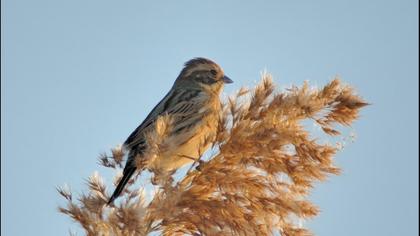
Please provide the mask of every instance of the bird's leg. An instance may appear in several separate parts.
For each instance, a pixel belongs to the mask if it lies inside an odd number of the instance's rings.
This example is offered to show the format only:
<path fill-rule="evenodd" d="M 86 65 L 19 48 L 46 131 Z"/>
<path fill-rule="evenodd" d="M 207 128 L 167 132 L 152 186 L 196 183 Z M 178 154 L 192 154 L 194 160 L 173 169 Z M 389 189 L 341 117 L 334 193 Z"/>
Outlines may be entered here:
<path fill-rule="evenodd" d="M 200 163 L 199 164 L 195 169 L 199 171 L 200 171 L 200 170 L 199 166 L 203 163 L 205 162 L 201 160 L 202 155 L 199 156 L 198 159 L 188 156 L 184 155 L 182 155 L 182 157 L 190 159 L 194 161 L 191 165 L 187 172 L 187 174 L 190 172 L 196 163 Z"/>
<path fill-rule="evenodd" d="M 198 171 L 201 171 L 201 166 L 205 163 L 207 162 L 204 161 L 200 159 L 202 158 L 200 158 L 196 161 L 199 163 L 196 167 L 195 169 Z"/>
<path fill-rule="evenodd" d="M 198 160 L 197 159 L 193 157 L 185 155 L 180 155 L 178 156 L 182 157 L 193 160 L 194 161 Z"/>
<path fill-rule="evenodd" d="M 197 160 L 196 159 L 195 163 L 198 162 L 198 164 L 195 169 L 196 169 L 196 170 L 201 172 L 202 168 L 201 170 L 201 166 L 206 162 L 200 159 L 202 158 L 204 152 L 203 151 L 202 146 L 203 148 L 203 144 L 201 147 L 200 145 L 198 152 L 199 150 L 199 156 Z M 207 142 L 207 140 L 204 141 Z"/>

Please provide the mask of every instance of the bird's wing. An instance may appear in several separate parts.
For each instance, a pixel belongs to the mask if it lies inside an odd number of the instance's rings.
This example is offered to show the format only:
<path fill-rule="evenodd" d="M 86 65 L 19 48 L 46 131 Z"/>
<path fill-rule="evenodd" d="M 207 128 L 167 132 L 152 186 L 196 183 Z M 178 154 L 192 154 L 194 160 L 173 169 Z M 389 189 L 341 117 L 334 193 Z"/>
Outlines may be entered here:
<path fill-rule="evenodd" d="M 200 120 L 202 115 L 199 111 L 205 103 L 205 97 L 200 90 L 176 90 L 172 89 L 153 109 L 146 118 L 131 134 L 124 143 L 124 146 L 130 150 L 134 148 L 138 145 L 144 143 L 145 139 L 144 135 L 146 131 L 153 127 L 158 117 L 166 114 L 171 115 L 174 119 L 173 127 L 173 132 L 178 132 L 184 129 L 192 126 L 196 122 Z"/>

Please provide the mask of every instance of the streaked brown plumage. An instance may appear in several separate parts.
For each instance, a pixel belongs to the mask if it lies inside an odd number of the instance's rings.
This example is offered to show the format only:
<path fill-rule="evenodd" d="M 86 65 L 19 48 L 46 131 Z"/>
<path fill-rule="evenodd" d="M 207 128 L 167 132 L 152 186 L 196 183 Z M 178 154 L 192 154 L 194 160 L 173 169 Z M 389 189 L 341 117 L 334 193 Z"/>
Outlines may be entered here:
<path fill-rule="evenodd" d="M 163 171 L 172 171 L 184 165 L 192 162 L 200 156 L 199 151 L 205 151 L 211 144 L 215 137 L 218 123 L 217 121 L 221 106 L 219 96 L 223 88 L 224 83 L 233 83 L 226 75 L 225 77 L 223 70 L 214 62 L 208 59 L 202 58 L 195 58 L 185 63 L 184 67 L 168 94 L 159 102 L 137 129 L 135 129 L 123 144 L 123 148 L 128 151 L 128 158 L 123 172 L 123 176 L 108 203 L 109 205 L 120 195 L 128 181 L 137 170 L 136 163 L 136 158 L 149 158 L 144 156 L 147 145 L 145 134 L 155 129 L 155 125 L 159 116 L 168 115 L 172 118 L 172 125 L 170 133 L 165 141 L 166 147 L 159 157 L 154 159 L 147 165 Z"/>

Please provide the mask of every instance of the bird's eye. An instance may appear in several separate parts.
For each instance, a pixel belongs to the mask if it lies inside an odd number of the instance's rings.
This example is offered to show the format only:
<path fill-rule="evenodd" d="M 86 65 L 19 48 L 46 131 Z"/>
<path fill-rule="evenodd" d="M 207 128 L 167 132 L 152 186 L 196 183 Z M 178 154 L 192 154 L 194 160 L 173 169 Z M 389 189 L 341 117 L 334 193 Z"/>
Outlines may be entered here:
<path fill-rule="evenodd" d="M 210 73 L 215 76 L 217 73 L 217 71 L 215 70 L 211 70 Z"/>

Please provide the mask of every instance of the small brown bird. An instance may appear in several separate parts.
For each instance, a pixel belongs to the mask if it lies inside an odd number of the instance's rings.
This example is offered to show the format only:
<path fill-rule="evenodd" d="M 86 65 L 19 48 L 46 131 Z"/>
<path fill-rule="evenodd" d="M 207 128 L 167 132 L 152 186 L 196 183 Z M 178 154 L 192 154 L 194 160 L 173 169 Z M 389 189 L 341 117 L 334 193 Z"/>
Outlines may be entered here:
<path fill-rule="evenodd" d="M 155 107 L 146 118 L 131 134 L 123 144 L 123 149 L 128 151 L 128 158 L 123 172 L 123 176 L 114 192 L 109 200 L 108 205 L 112 203 L 121 193 L 129 180 L 136 170 L 136 158 L 148 158 L 144 156 L 147 147 L 146 134 L 156 128 L 156 121 L 160 116 L 169 115 L 172 120 L 172 126 L 165 142 L 167 147 L 163 153 L 160 153 L 159 157 L 153 159 L 152 165 L 163 171 L 172 171 L 199 158 L 200 153 L 209 148 L 216 135 L 219 113 L 220 115 L 221 105 L 219 97 L 225 83 L 231 83 L 233 82 L 229 77 L 225 76 L 221 67 L 211 60 L 203 58 L 196 58 L 187 62 L 168 93 Z"/>

